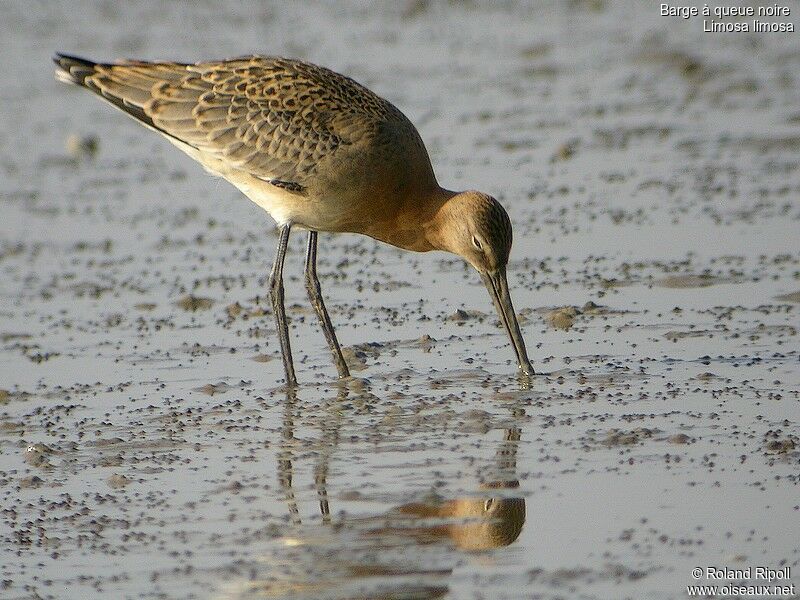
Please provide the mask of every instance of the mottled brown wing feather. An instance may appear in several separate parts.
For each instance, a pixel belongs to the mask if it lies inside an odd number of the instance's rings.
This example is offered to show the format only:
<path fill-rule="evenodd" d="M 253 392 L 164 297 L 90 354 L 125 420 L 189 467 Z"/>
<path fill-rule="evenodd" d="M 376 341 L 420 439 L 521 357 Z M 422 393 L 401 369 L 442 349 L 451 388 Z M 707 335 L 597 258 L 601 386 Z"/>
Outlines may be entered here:
<path fill-rule="evenodd" d="M 406 121 L 398 109 L 351 79 L 323 68 L 296 60 L 273 57 L 250 56 L 232 60 L 191 64 L 129 61 L 112 64 L 97 64 L 70 57 L 55 60 L 75 83 L 85 86 L 146 124 L 209 155 L 266 180 L 276 179 L 303 184 L 313 173 L 318 163 L 343 145 L 356 144 L 375 134 L 382 123 Z"/>

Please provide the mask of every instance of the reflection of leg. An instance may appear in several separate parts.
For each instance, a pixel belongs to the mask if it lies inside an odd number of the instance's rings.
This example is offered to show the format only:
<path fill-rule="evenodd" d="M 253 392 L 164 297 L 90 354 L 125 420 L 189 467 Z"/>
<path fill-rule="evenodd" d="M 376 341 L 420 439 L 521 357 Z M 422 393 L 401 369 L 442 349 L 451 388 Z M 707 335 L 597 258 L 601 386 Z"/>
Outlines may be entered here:
<path fill-rule="evenodd" d="M 330 524 L 331 520 L 327 486 L 327 478 L 331 456 L 338 445 L 341 416 L 340 405 L 348 396 L 348 391 L 345 386 L 341 386 L 337 393 L 336 401 L 326 400 L 326 410 L 328 414 L 321 422 L 321 434 L 319 454 L 319 459 L 314 471 L 315 482 L 322 520 L 322 524 Z"/>
<path fill-rule="evenodd" d="M 328 470 L 328 466 L 327 453 L 323 459 L 322 463 L 315 470 L 315 482 L 319 501 L 320 511 L 322 518 L 322 524 L 330 524 L 330 510 L 326 483 Z"/>
<path fill-rule="evenodd" d="M 269 281 L 270 294 L 276 321 L 287 385 L 292 386 L 296 385 L 296 381 L 291 352 L 289 333 L 284 304 L 283 267 L 291 226 L 291 222 L 280 227 L 279 241 L 273 266 Z"/>
<path fill-rule="evenodd" d="M 316 269 L 317 245 L 318 232 L 314 231 L 309 232 L 305 271 L 306 286 L 310 301 L 316 313 L 332 355 L 340 378 L 350 377 L 350 373 L 342 354 L 340 347 L 322 296 L 321 289 Z"/>
<path fill-rule="evenodd" d="M 292 480 L 292 462 L 291 451 L 284 450 L 279 454 L 278 465 L 278 475 L 279 483 L 284 492 L 284 497 L 287 503 L 292 522 L 299 525 L 301 522 L 298 505 L 294 494 Z"/>
<path fill-rule="evenodd" d="M 300 525 L 301 520 L 297 503 L 293 489 L 293 459 L 292 446 L 294 439 L 293 432 L 294 426 L 293 422 L 296 397 L 294 390 L 290 388 L 287 392 L 282 433 L 283 443 L 278 455 L 278 479 L 280 487 L 284 490 L 284 495 L 292 522 Z"/>

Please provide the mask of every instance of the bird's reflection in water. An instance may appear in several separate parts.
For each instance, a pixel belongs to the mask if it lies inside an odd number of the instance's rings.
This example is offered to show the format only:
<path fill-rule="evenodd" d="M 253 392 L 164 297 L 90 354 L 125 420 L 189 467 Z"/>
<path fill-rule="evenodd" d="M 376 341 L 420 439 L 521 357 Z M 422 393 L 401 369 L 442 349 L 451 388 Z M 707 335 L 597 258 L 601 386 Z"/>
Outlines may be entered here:
<path fill-rule="evenodd" d="M 417 600 L 442 597 L 449 594 L 453 567 L 472 553 L 483 555 L 492 550 L 510 545 L 519 537 L 525 522 L 526 510 L 525 501 L 517 492 L 516 460 L 521 431 L 518 427 L 506 428 L 503 441 L 478 475 L 480 482 L 474 494 L 455 498 L 429 496 L 420 501 L 392 507 L 380 514 L 364 517 L 338 516 L 332 520 L 327 489 L 331 458 L 338 446 L 342 416 L 341 406 L 347 398 L 348 390 L 343 387 L 336 397 L 326 402 L 316 423 L 320 429 L 314 467 L 314 480 L 319 506 L 319 516 L 313 525 L 301 518 L 294 486 L 293 471 L 298 444 L 294 436 L 295 424 L 300 417 L 295 391 L 287 392 L 283 418 L 281 447 L 278 453 L 278 481 L 288 509 L 291 526 L 278 549 L 261 558 L 252 571 L 250 581 L 231 582 L 220 597 L 229 598 L 375 599 L 398 598 Z"/>
<path fill-rule="evenodd" d="M 518 480 L 510 477 L 516 469 L 516 454 L 521 432 L 517 427 L 505 430 L 505 439 L 496 454 L 496 460 L 487 474 L 495 476 L 482 484 L 474 497 L 465 497 L 448 500 L 430 499 L 424 502 L 406 504 L 393 509 L 396 513 L 419 520 L 445 520 L 443 524 L 411 527 L 403 532 L 413 534 L 419 542 L 449 539 L 461 550 L 487 550 L 508 545 L 515 541 L 520 534 L 525 521 L 526 507 L 524 498 L 502 495 L 503 490 L 513 490 L 519 487 Z"/>

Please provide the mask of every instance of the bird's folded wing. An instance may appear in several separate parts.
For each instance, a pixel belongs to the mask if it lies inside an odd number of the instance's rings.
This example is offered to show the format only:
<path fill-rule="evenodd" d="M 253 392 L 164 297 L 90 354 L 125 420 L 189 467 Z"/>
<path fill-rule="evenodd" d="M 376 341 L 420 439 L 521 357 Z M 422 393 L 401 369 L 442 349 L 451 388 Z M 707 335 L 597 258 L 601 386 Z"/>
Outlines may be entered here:
<path fill-rule="evenodd" d="M 356 83 L 333 72 L 295 61 L 263 57 L 248 57 L 233 60 L 193 64 L 127 61 L 113 64 L 77 63 L 64 65 L 69 56 L 59 63 L 70 81 L 87 87 L 143 123 L 198 150 L 201 155 L 224 160 L 227 164 L 267 180 L 276 179 L 304 184 L 321 159 L 332 154 L 343 144 L 354 144 L 374 131 L 390 105 L 370 92 L 369 104 L 361 107 L 352 103 L 352 92 L 360 93 L 363 88 L 347 90 Z"/>

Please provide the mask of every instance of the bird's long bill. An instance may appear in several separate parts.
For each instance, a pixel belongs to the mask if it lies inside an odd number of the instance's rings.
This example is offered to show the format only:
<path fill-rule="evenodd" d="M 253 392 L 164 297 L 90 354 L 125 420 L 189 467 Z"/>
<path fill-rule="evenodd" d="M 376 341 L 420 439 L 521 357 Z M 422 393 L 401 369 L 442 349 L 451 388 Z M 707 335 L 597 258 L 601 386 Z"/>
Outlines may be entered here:
<path fill-rule="evenodd" d="M 516 355 L 520 371 L 526 375 L 533 375 L 534 371 L 528 359 L 525 345 L 516 316 L 509 291 L 505 269 L 490 273 L 481 273 L 482 278 L 492 298 L 501 320 L 507 331 Z"/>

